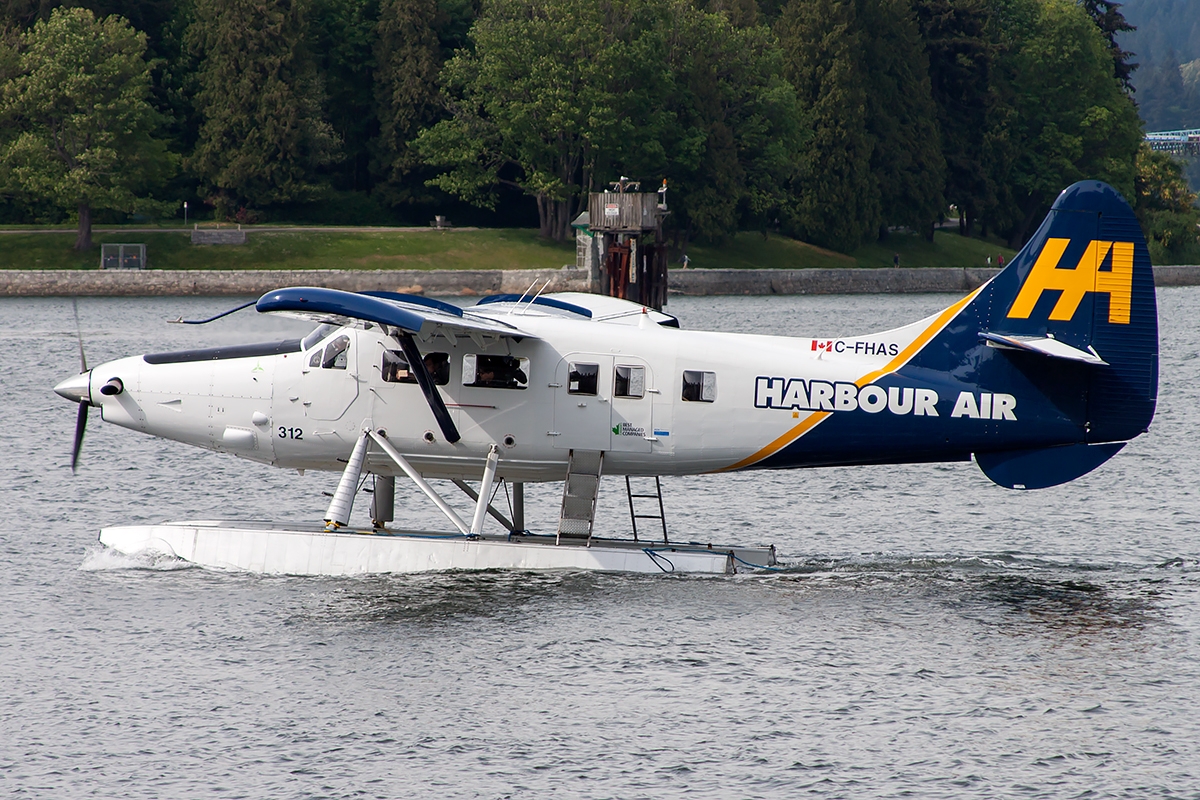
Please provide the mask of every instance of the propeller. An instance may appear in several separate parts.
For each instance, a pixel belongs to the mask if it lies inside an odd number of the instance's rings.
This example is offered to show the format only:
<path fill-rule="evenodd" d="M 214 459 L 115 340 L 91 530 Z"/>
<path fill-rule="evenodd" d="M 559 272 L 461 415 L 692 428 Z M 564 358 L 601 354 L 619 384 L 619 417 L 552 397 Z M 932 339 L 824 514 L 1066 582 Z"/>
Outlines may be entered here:
<path fill-rule="evenodd" d="M 74 441 L 71 462 L 71 467 L 73 474 L 76 470 L 88 417 L 88 411 L 90 404 L 85 401 L 80 401 L 79 406 L 76 423 Z"/>
<path fill-rule="evenodd" d="M 78 402 L 79 406 L 77 416 L 71 462 L 72 473 L 76 471 L 88 417 L 89 409 L 91 407 L 90 396 L 86 396 L 87 391 L 85 384 L 83 393 L 79 393 Z M 84 349 L 76 299 L 72 297 L 74 317 L 76 323 L 80 362 L 80 375 L 87 376 L 88 368 Z"/>

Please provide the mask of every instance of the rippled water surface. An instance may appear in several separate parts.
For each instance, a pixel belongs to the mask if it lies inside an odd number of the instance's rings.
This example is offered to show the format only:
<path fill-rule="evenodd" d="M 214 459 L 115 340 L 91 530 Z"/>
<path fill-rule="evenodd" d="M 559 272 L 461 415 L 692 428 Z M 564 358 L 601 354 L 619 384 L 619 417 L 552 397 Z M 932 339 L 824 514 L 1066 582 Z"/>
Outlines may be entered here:
<path fill-rule="evenodd" d="M 1197 496 L 1200 371 L 1200 289 L 1162 290 L 1162 391 L 1155 426 L 1099 471 L 1066 486 L 1030 493 L 1000 490 L 969 463 L 739 474 L 663 480 L 670 527 L 677 538 L 775 543 L 787 569 L 769 574 L 714 577 L 494 573 L 322 579 L 232 574 L 106 553 L 94 543 L 99 526 L 124 522 L 205 517 L 320 518 L 336 477 L 280 471 L 91 422 L 77 476 L 68 467 L 75 408 L 50 390 L 79 366 L 70 300 L 0 300 L 0 444 L 0 495 L 5 515 L 0 541 L 0 793 L 27 798 L 765 797 L 1200 797 L 1200 532 Z M 895 326 L 942 308 L 954 297 L 910 296 L 672 299 L 685 327 L 814 335 L 862 333 Z M 227 299 L 84 299 L 78 306 L 90 363 L 150 350 L 290 336 L 293 324 L 244 313 L 199 329 L 164 324 L 167 318 L 207 315 L 235 304 Z M 600 531 L 628 534 L 623 485 L 602 492 Z M 560 486 L 529 489 L 531 527 L 552 528 Z M 397 505 L 436 525 L 422 497 L 398 491 Z"/>

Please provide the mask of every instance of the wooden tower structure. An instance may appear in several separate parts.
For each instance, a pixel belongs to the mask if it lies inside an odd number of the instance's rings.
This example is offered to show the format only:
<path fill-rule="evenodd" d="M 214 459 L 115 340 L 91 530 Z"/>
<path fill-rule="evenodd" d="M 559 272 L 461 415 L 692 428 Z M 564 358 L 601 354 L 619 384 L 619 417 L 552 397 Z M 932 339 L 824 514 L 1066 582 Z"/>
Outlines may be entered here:
<path fill-rule="evenodd" d="M 599 293 L 628 300 L 660 310 L 666 305 L 668 284 L 667 249 L 662 230 L 663 220 L 668 212 L 666 201 L 666 180 L 657 192 L 640 192 L 640 183 L 624 177 L 611 184 L 611 191 L 590 193 L 587 226 L 592 238 L 591 246 L 599 264 L 596 272 Z"/>

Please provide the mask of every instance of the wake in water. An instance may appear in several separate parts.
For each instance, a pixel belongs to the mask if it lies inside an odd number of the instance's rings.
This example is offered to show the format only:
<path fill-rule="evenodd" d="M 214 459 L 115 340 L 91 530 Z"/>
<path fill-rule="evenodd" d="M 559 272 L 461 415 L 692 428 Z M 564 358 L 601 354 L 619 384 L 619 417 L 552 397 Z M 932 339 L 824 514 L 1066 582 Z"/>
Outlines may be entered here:
<path fill-rule="evenodd" d="M 79 566 L 79 571 L 90 572 L 100 572 L 126 570 L 142 570 L 167 572 L 194 568 L 198 566 L 177 557 L 157 552 L 146 551 L 132 555 L 127 554 L 102 546 L 87 549 L 83 562 Z"/>

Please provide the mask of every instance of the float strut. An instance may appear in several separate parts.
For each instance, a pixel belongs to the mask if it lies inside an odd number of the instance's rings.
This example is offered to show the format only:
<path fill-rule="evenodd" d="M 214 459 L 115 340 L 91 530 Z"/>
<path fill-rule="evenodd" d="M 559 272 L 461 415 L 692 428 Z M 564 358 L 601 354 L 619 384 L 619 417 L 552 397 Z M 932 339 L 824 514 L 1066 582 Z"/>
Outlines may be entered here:
<path fill-rule="evenodd" d="M 371 505 L 371 517 L 373 525 L 376 529 L 381 529 L 394 519 L 395 477 L 391 476 L 375 475 Z"/>
<path fill-rule="evenodd" d="M 325 516 L 326 528 L 330 530 L 345 526 L 349 520 L 359 479 L 361 475 L 369 440 L 369 432 L 364 431 L 356 443 Z"/>
<path fill-rule="evenodd" d="M 525 531 L 524 487 L 524 483 L 518 482 L 512 484 L 512 504 L 513 518 L 512 533 L 521 533 Z"/>
<path fill-rule="evenodd" d="M 460 479 L 454 479 L 453 483 L 469 497 L 473 503 L 479 500 L 479 494 L 464 481 Z M 497 511 L 494 505 L 489 504 L 487 508 L 487 512 L 507 529 L 511 530 L 513 526 L 512 522 L 505 517 L 501 512 Z"/>
<path fill-rule="evenodd" d="M 438 507 L 447 518 L 465 535 L 469 532 L 468 526 L 423 477 L 391 444 L 386 437 L 372 431 L 369 436 L 408 476 Z"/>
<path fill-rule="evenodd" d="M 494 480 L 499 458 L 499 447 L 493 443 L 490 447 L 482 479 L 470 532 L 474 537 L 481 534 L 490 499 L 491 489 Z"/>

